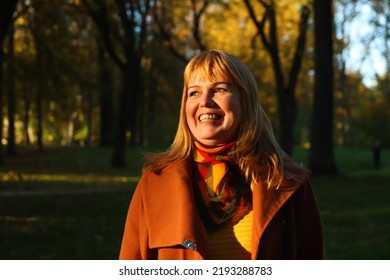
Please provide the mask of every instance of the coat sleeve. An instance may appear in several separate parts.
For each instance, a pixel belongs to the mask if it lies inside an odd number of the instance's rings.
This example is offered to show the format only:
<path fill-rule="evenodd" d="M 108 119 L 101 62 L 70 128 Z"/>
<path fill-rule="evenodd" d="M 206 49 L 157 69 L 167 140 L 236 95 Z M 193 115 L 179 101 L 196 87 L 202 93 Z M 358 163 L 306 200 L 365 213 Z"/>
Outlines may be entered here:
<path fill-rule="evenodd" d="M 131 200 L 127 215 L 121 247 L 119 257 L 120 260 L 139 260 L 154 259 L 153 250 L 149 249 L 148 242 L 148 231 L 143 200 L 143 185 L 142 178 L 136 189 Z"/>
<path fill-rule="evenodd" d="M 307 179 L 299 189 L 298 189 L 293 198 L 295 211 L 296 242 L 297 258 L 309 260 L 314 259 L 325 259 L 325 252 L 323 230 L 323 225 L 317 200 L 310 182 Z"/>

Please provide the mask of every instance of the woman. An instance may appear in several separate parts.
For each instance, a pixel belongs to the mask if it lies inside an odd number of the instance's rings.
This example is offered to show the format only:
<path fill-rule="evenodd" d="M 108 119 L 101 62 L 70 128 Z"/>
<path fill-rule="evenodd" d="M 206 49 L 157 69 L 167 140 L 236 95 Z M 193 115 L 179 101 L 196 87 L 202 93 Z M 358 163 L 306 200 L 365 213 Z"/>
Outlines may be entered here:
<path fill-rule="evenodd" d="M 217 50 L 210 50 L 195 56 L 187 65 L 184 74 L 184 84 L 179 124 L 175 139 L 167 151 L 149 156 L 141 179 L 135 191 L 128 212 L 119 259 L 324 259 L 323 233 L 321 218 L 316 200 L 308 178 L 310 172 L 292 161 L 281 149 L 275 141 L 270 122 L 259 102 L 258 91 L 255 79 L 246 66 L 236 56 Z"/>

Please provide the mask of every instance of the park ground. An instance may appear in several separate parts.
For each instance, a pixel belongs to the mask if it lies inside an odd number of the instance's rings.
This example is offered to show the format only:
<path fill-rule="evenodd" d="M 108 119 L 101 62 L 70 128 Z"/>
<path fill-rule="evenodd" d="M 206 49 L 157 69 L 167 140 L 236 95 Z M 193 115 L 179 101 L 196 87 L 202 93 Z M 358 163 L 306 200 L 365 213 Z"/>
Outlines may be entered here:
<path fill-rule="evenodd" d="M 119 251 L 127 209 L 141 171 L 143 150 L 139 148 L 129 149 L 127 155 L 127 167 L 123 169 L 114 169 L 109 166 L 111 150 L 103 148 L 57 147 L 47 147 L 44 153 L 38 153 L 34 148 L 21 147 L 17 156 L 5 158 L 4 164 L 0 166 L 0 259 L 74 260 L 104 260 L 117 259 Z M 327 256 L 330 259 L 390 259 L 390 150 L 383 150 L 380 169 L 374 168 L 370 149 L 336 148 L 335 155 L 340 174 L 336 176 L 312 176 L 311 180 L 320 206 L 324 225 Z M 295 159 L 305 164 L 308 150 L 297 148 Z"/>

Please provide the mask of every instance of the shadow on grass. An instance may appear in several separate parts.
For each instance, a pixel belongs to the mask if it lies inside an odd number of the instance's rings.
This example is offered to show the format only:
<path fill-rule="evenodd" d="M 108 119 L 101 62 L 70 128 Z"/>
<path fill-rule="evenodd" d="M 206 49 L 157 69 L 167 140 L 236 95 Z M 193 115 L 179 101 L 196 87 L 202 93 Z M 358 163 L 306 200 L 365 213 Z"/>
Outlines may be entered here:
<path fill-rule="evenodd" d="M 110 150 L 101 148 L 52 148 L 42 154 L 30 149 L 23 150 L 18 156 L 6 159 L 5 165 L 0 166 L 0 259 L 117 259 L 119 251 L 127 209 L 134 189 L 139 178 L 142 162 L 140 150 L 129 150 L 128 155 L 129 167 L 122 169 L 113 169 L 109 167 Z"/>
<path fill-rule="evenodd" d="M 131 193 L 115 192 L 105 193 L 71 194 L 34 196 L 17 196 L 1 198 L 0 233 L 0 259 L 7 259 L 117 259 L 119 250 L 125 217 Z"/>
<path fill-rule="evenodd" d="M 117 259 L 128 205 L 140 174 L 142 163 L 142 150 L 129 150 L 128 157 L 129 166 L 121 171 L 109 167 L 110 150 L 99 148 L 82 149 L 78 148 L 52 148 L 42 155 L 29 150 L 17 157 L 7 159 L 6 164 L 0 167 L 0 259 Z M 365 150 L 351 149 L 338 149 L 336 155 L 341 174 L 335 177 L 311 177 L 320 206 L 324 223 L 327 253 L 329 259 L 390 259 L 390 221 L 390 162 L 389 151 L 384 152 L 381 170 L 373 169 L 371 165 L 371 154 Z M 308 151 L 300 150 L 297 156 L 304 160 Z"/>

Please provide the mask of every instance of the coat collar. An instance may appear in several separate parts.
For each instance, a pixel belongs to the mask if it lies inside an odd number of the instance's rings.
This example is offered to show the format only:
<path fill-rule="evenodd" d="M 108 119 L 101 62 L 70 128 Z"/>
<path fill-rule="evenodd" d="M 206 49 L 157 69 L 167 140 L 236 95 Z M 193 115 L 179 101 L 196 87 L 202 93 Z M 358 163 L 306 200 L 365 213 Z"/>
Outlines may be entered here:
<path fill-rule="evenodd" d="M 202 256 L 204 251 L 203 233 L 201 221 L 198 215 L 194 197 L 191 172 L 193 164 L 191 160 L 174 163 L 167 167 L 159 175 L 148 171 L 143 177 L 144 183 L 143 194 L 146 219 L 149 230 L 149 247 L 155 248 L 179 246 L 183 246 L 193 250 L 197 250 Z M 253 201 L 254 221 L 252 233 L 252 259 L 256 259 L 259 247 L 259 241 L 267 226 L 276 213 L 296 190 L 300 184 L 293 185 L 286 183 L 277 190 L 268 190 L 259 182 L 253 187 Z M 302 181 L 306 178 L 309 173 L 305 171 L 302 177 Z"/>

